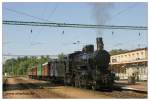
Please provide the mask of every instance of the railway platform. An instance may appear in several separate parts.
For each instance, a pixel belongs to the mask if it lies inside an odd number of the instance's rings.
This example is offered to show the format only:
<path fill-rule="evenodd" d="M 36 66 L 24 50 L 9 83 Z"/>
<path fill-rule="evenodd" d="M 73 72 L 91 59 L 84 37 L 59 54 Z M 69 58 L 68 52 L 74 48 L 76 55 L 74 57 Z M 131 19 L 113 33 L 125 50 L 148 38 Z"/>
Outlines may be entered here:
<path fill-rule="evenodd" d="M 129 89 L 143 92 L 147 92 L 148 91 L 147 82 L 145 81 L 141 82 L 137 82 L 134 84 L 128 84 L 128 81 L 126 80 L 121 80 L 119 81 L 115 81 L 116 84 L 124 88 L 125 89 Z"/>

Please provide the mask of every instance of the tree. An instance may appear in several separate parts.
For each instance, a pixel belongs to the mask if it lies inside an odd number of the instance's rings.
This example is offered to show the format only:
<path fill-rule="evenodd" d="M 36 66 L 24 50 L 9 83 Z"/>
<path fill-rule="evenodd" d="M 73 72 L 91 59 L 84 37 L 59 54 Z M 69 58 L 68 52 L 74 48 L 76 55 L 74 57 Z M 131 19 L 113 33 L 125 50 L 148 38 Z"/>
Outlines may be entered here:
<path fill-rule="evenodd" d="M 123 53 L 128 51 L 129 50 L 117 49 L 113 49 L 115 50 L 111 50 L 110 53 L 109 51 L 110 55 L 114 55 Z"/>
<path fill-rule="evenodd" d="M 64 61 L 64 59 L 65 55 L 62 53 L 58 55 L 58 60 L 63 61 Z"/>
<path fill-rule="evenodd" d="M 42 64 L 48 61 L 49 61 L 49 56 L 41 56 L 40 58 L 34 57 L 30 57 L 24 56 L 26 57 L 19 57 L 16 59 L 13 58 L 11 59 L 6 60 L 4 64 L 3 65 L 3 74 L 5 73 L 17 75 L 27 75 L 28 69 L 32 67 L 33 66 L 40 64 Z"/>

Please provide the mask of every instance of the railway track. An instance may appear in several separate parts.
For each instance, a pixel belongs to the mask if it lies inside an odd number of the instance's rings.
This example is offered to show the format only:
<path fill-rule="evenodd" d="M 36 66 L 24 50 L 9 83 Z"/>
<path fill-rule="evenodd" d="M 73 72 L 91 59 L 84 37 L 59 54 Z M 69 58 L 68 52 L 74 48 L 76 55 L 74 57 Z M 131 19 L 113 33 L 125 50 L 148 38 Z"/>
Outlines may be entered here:
<path fill-rule="evenodd" d="M 62 95 L 63 95 L 73 98 L 80 98 L 80 95 L 76 96 L 74 95 L 78 93 L 81 94 L 82 92 L 84 93 L 82 96 L 81 98 L 102 98 L 101 97 L 96 95 L 103 95 L 101 96 L 105 98 L 106 98 L 107 95 L 107 98 L 145 98 L 147 97 L 147 92 L 145 91 L 141 91 L 133 89 L 131 89 L 123 87 L 115 86 L 115 88 L 111 91 L 106 90 L 96 91 L 89 90 L 81 88 L 70 87 L 68 86 L 69 87 L 65 86 L 61 86 L 59 87 L 55 87 L 58 89 L 54 89 L 53 92 L 58 93 Z M 87 94 L 84 92 L 88 92 L 90 93 L 86 95 L 90 95 L 94 94 L 94 96 L 85 96 L 85 97 L 83 95 L 85 94 Z M 66 90 L 71 92 L 75 92 L 71 94 L 69 94 L 65 92 Z M 43 87 L 43 89 L 48 89 L 48 87 Z"/>
<path fill-rule="evenodd" d="M 16 78 L 8 78 L 8 79 L 6 83 L 7 84 L 4 84 L 3 94 L 3 98 L 13 98 L 11 99 L 16 98 L 67 98 L 64 96 L 62 96 L 58 94 L 52 92 L 48 90 L 44 89 L 43 88 L 41 85 L 44 84 L 43 82 L 40 84 L 41 83 L 36 80 L 26 80 L 22 78 L 18 78 L 18 77 Z"/>
<path fill-rule="evenodd" d="M 74 87 L 66 86 L 56 86 L 52 85 L 48 82 L 44 81 L 33 80 L 24 78 L 8 78 L 8 79 L 5 86 L 6 86 L 7 90 L 6 88 L 4 91 L 3 97 L 6 98 L 96 98 L 94 99 L 101 98 L 108 98 L 106 99 L 115 98 L 147 98 L 147 93 L 143 92 L 139 92 L 127 89 L 123 89 L 119 87 L 117 87 L 111 91 L 104 91 L 106 90 L 100 91 L 94 91 L 87 89 L 83 89 Z M 8 84 L 12 83 L 10 84 L 16 84 L 17 87 L 15 89 L 15 86 L 7 85 Z M 12 96 L 9 95 L 12 91 L 16 93 Z M 14 87 L 14 89 L 10 88 L 13 87 Z"/>
<path fill-rule="evenodd" d="M 147 91 L 137 89 L 126 87 L 122 87 L 121 89 L 125 91 L 131 91 L 139 93 L 143 94 L 141 93 L 146 94 L 147 94 Z"/>

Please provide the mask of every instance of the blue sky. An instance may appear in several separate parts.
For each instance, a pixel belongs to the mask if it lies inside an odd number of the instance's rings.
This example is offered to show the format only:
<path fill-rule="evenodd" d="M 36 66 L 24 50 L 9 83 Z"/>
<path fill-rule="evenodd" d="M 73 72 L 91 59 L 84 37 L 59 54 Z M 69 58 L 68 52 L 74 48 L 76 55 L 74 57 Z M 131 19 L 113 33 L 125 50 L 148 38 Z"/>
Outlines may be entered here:
<path fill-rule="evenodd" d="M 98 35 L 96 29 L 91 29 L 69 28 L 65 28 L 45 27 L 23 26 L 13 26 L 3 25 L 2 31 L 3 35 L 3 54 L 33 54 L 33 55 L 37 54 L 41 54 L 45 55 L 47 54 L 56 55 L 62 52 L 66 54 L 70 53 L 74 51 L 82 49 L 83 46 L 87 44 L 94 44 L 96 50 L 96 38 Z M 5 8 L 7 8 L 15 10 L 29 14 L 40 18 L 49 20 L 51 22 L 73 23 L 90 24 L 97 24 L 95 17 L 93 14 L 93 7 L 91 3 L 3 3 L 2 8 L 3 6 L 2 13 L 3 20 L 8 20 L 31 21 L 40 21 L 44 22 L 44 21 L 9 11 Z M 141 26 L 147 26 L 148 22 L 148 14 L 147 3 L 113 3 L 111 7 L 108 9 L 108 13 L 109 17 L 106 20 L 105 24 L 110 25 L 123 25 L 128 26 L 126 25 Z M 121 48 L 122 49 L 135 49 L 139 47 L 146 47 L 148 43 L 147 31 L 125 30 L 101 30 L 104 43 L 104 48 L 107 50 L 117 49 Z M 78 41 L 80 41 L 80 44 L 72 44 Z M 32 28 L 32 34 L 30 32 Z M 142 34 L 139 36 L 139 32 Z M 112 36 L 112 31 L 114 33 Z M 64 31 L 64 34 L 61 33 Z"/>

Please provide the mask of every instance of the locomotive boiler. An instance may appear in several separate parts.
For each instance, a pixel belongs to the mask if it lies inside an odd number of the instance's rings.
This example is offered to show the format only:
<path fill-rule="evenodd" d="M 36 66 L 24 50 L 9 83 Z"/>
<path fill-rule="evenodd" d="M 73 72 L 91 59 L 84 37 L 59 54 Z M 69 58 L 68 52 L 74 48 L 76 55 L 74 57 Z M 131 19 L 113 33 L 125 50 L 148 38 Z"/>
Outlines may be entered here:
<path fill-rule="evenodd" d="M 67 61 L 67 65 L 65 69 L 65 74 L 64 83 L 67 85 L 71 85 L 77 87 L 86 88 L 99 89 L 103 89 L 103 88 L 107 89 L 111 89 L 113 85 L 114 78 L 112 73 L 108 69 L 110 60 L 110 56 L 108 52 L 102 48 L 104 47 L 104 46 L 102 38 L 101 37 L 96 39 L 97 43 L 97 49 L 98 50 L 94 51 L 94 45 L 87 45 L 84 47 L 83 47 L 82 51 L 76 51 L 73 53 L 68 55 Z"/>

